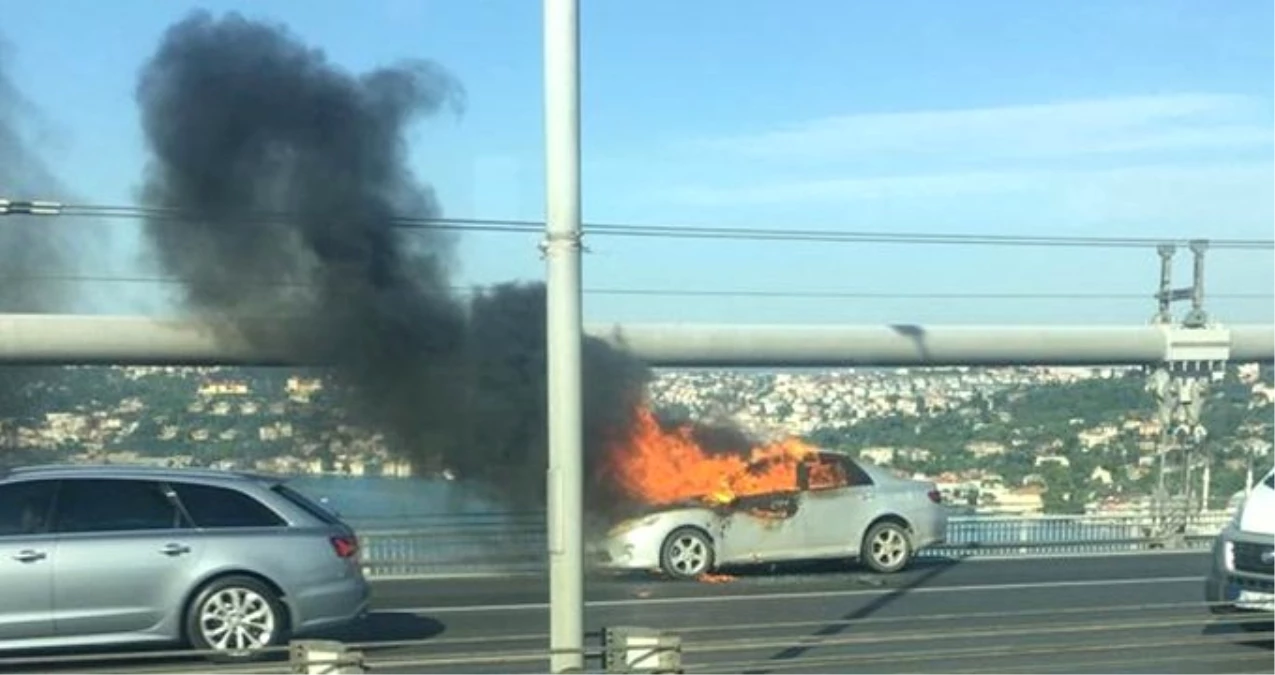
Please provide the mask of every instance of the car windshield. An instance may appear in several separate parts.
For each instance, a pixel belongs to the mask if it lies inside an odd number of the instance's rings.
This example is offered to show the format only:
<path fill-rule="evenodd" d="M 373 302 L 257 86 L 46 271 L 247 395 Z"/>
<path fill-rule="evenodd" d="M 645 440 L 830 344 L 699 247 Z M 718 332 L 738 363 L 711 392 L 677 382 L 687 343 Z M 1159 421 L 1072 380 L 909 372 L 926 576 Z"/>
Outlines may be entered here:
<path fill-rule="evenodd" d="M 1269 489 L 1275 489 L 1275 471 L 1271 471 L 1273 472 L 1268 472 L 1262 482 L 1263 485 Z"/>

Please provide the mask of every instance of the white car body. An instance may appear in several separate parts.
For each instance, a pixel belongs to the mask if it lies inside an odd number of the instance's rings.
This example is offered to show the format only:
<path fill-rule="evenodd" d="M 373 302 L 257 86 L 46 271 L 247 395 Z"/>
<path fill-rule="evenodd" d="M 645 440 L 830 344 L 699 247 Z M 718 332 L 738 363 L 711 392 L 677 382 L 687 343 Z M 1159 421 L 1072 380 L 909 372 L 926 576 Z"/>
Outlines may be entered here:
<path fill-rule="evenodd" d="M 919 549 L 945 541 L 948 516 L 933 483 L 899 478 L 882 469 L 836 453 L 820 452 L 807 462 L 838 462 L 852 479 L 847 486 L 815 489 L 800 485 L 775 493 L 740 498 L 726 505 L 694 503 L 669 507 L 619 523 L 591 547 L 593 563 L 602 569 L 663 572 L 674 577 L 692 577 L 708 573 L 722 566 L 818 559 L 859 558 L 879 572 L 893 572 L 903 568 Z M 707 556 L 703 564 L 679 565 L 670 559 L 682 555 L 692 555 L 694 547 Z"/>
<path fill-rule="evenodd" d="M 1275 470 L 1271 470 L 1251 490 L 1238 507 L 1233 518 L 1217 537 L 1213 545 L 1211 571 L 1205 583 L 1205 594 L 1211 610 L 1217 614 L 1240 612 L 1271 612 L 1275 607 L 1275 592 L 1272 587 L 1275 573 Z"/>

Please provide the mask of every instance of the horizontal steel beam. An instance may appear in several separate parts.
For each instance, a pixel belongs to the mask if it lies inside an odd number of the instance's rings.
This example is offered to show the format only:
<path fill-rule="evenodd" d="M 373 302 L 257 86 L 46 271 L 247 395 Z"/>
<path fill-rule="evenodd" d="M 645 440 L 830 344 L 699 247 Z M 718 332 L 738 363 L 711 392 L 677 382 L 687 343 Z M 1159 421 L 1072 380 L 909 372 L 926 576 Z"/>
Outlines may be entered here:
<path fill-rule="evenodd" d="M 1169 355 L 1182 352 L 1182 345 L 1196 342 L 1185 329 L 1154 326 L 936 326 L 905 325 L 869 326 L 638 325 L 591 328 L 591 333 L 627 347 L 651 363 L 665 365 L 735 367 L 789 366 L 832 367 L 840 366 L 1057 365 L 1132 365 L 1161 363 Z M 1196 331 L 1205 345 L 1214 346 L 1219 339 L 1229 343 L 1229 358 L 1235 361 L 1271 361 L 1275 355 L 1275 326 L 1255 325 Z M 1216 354 L 1217 349 L 1195 351 Z"/>
<path fill-rule="evenodd" d="M 587 324 L 586 333 L 625 348 L 652 365 L 690 367 L 791 367 L 1005 365 L 1134 365 L 1160 363 L 1194 335 L 1200 335 L 1213 354 L 1219 344 L 1233 362 L 1275 361 L 1275 325 L 1244 325 L 1201 331 L 1155 326 L 820 326 L 655 324 Z M 0 314 L 0 364 L 230 365 L 301 365 L 290 353 L 268 353 L 226 335 L 214 334 L 211 324 L 197 320 L 132 316 Z"/>

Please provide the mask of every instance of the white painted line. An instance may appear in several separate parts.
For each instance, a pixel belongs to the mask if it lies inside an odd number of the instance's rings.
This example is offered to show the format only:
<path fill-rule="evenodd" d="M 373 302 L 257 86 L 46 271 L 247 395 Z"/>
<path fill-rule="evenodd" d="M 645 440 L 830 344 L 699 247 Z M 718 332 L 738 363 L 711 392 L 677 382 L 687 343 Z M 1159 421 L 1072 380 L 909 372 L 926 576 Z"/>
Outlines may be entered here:
<path fill-rule="evenodd" d="M 1185 583 L 1197 583 L 1205 580 L 1204 576 L 1172 577 L 1021 583 L 937 587 L 921 587 L 908 589 L 904 587 L 839 591 L 835 590 L 736 595 L 587 601 L 585 607 L 624 607 L 662 605 L 798 600 L 890 595 L 901 592 L 908 594 L 990 592 L 1037 589 L 1049 589 Z M 380 611 L 430 615 L 545 610 L 549 607 L 549 603 L 523 603 L 444 607 L 387 608 Z"/>

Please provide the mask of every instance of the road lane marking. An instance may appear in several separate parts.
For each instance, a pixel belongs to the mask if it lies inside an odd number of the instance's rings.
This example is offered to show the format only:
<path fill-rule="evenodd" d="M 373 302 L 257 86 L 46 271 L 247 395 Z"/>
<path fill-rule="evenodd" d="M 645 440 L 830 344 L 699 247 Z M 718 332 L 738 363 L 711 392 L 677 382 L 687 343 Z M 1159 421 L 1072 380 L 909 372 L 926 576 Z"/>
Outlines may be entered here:
<path fill-rule="evenodd" d="M 734 595 L 586 601 L 586 607 L 604 608 L 705 603 L 722 603 L 762 601 L 778 601 L 891 595 L 891 594 L 958 593 L 1042 589 L 1080 588 L 1128 585 L 1142 585 L 1203 582 L 1204 576 L 1171 577 L 1019 583 L 937 587 L 864 589 L 860 590 L 837 590 Z M 521 603 L 444 607 L 383 608 L 374 611 L 430 615 L 545 610 L 549 608 L 549 603 Z"/>

